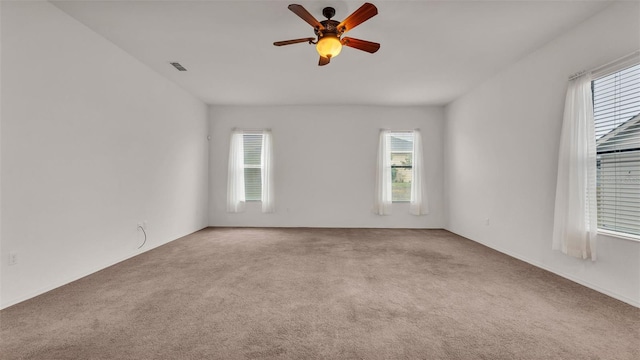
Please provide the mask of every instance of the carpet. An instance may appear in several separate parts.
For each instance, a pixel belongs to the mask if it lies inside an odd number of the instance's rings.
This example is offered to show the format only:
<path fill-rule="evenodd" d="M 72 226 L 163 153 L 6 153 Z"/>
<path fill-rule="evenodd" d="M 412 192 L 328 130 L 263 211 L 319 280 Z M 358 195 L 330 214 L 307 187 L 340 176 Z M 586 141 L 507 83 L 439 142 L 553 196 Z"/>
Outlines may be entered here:
<path fill-rule="evenodd" d="M 0 359 L 13 359 L 640 359 L 640 309 L 636 308 L 444 230 L 373 229 L 243 228 L 207 228 L 24 302 L 0 311 Z"/>

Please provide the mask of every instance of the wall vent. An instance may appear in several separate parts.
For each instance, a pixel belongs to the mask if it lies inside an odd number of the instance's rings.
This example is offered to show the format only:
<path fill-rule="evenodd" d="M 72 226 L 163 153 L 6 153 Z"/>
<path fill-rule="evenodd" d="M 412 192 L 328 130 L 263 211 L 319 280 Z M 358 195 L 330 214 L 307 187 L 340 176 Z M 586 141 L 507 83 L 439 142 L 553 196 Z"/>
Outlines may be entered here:
<path fill-rule="evenodd" d="M 177 69 L 177 70 L 182 71 L 187 71 L 187 69 L 183 67 L 180 63 L 176 62 L 171 62 L 169 63 Z"/>

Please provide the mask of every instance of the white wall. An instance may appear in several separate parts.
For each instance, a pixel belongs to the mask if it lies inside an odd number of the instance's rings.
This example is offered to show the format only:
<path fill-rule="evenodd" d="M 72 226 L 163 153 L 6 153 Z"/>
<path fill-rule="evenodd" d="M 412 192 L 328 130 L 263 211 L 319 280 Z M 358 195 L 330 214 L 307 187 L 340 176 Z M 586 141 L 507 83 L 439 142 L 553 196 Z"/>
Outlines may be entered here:
<path fill-rule="evenodd" d="M 443 142 L 444 108 L 347 106 L 289 106 L 255 107 L 210 106 L 210 133 L 212 137 L 210 144 L 210 226 L 324 227 L 390 227 L 413 228 L 442 228 L 444 224 L 443 199 Z M 391 216 L 378 216 L 373 213 L 373 205 L 378 137 L 380 128 L 401 129 L 409 130 L 420 127 L 423 136 L 427 189 L 430 205 L 430 214 L 425 216 L 411 216 L 407 204 L 395 204 Z M 262 214 L 258 203 L 249 203 L 246 213 L 226 213 L 226 189 L 230 131 L 235 127 L 248 129 L 259 128 L 271 128 L 274 136 L 276 214 Z"/>
<path fill-rule="evenodd" d="M 630 53 L 640 47 L 640 2 L 628 2 L 615 4 L 511 66 L 447 107 L 445 154 L 448 215 L 447 229 L 451 231 L 567 277 L 640 307 L 640 243 L 601 235 L 598 240 L 598 262 L 573 259 L 551 249 L 551 243 L 557 162 L 564 99 L 568 76 L 573 73 L 598 66 Z"/>
<path fill-rule="evenodd" d="M 2 164 L 1 247 L 1 306 L 5 307 L 207 226 L 208 156 L 206 105 L 142 64 L 47 2 L 2 2 L 2 107 L 1 160 Z M 148 221 L 148 243 L 137 251 L 143 235 L 136 230 L 138 221 Z M 19 264 L 8 266 L 9 251 L 19 252 Z"/>

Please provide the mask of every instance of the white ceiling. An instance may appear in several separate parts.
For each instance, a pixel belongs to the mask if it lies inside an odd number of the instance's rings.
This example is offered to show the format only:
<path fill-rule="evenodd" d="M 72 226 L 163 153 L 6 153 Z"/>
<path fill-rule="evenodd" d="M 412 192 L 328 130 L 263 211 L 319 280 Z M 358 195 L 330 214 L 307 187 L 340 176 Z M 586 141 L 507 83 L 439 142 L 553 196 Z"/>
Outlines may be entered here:
<path fill-rule="evenodd" d="M 286 8 L 289 3 L 298 2 L 319 20 L 323 20 L 322 8 L 329 5 L 336 9 L 335 20 L 342 20 L 365 1 L 324 0 L 310 1 L 52 1 L 58 7 L 159 73 L 209 104 L 345 104 L 412 105 L 443 105 L 460 96 L 505 67 L 606 7 L 608 1 L 373 1 L 380 13 L 347 34 L 352 37 L 381 43 L 381 48 L 375 55 L 347 47 L 327 66 L 317 67 L 318 56 L 313 46 L 305 43 L 279 47 L 271 45 L 275 41 L 314 36 L 312 28 Z M 179 72 L 170 65 L 170 61 L 177 61 L 187 68 L 188 72 Z"/>

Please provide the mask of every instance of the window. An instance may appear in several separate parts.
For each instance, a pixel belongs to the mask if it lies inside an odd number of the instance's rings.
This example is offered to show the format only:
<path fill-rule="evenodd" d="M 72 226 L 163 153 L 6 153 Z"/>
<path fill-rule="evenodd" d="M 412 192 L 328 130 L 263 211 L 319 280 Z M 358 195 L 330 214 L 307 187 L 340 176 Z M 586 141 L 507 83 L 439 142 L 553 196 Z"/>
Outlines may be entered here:
<path fill-rule="evenodd" d="M 640 63 L 595 79 L 592 84 L 597 160 L 597 191 L 598 229 L 633 235 L 640 236 Z"/>
<path fill-rule="evenodd" d="M 389 134 L 390 140 L 390 157 L 391 171 L 392 193 L 392 202 L 409 202 L 411 199 L 411 185 L 413 174 L 413 132 L 392 132 Z"/>
<path fill-rule="evenodd" d="M 227 190 L 227 211 L 231 213 L 244 212 L 246 201 L 262 201 L 262 213 L 270 213 L 275 211 L 274 196 L 273 165 L 273 138 L 270 130 L 242 130 L 234 129 L 231 135 L 229 154 Z"/>
<path fill-rule="evenodd" d="M 390 215 L 392 203 L 409 202 L 409 212 L 416 216 L 428 214 L 428 206 L 426 194 L 423 188 L 425 186 L 423 164 L 422 138 L 419 129 L 411 131 L 393 131 L 381 129 L 379 137 L 377 160 L 374 212 L 379 215 Z"/>
<path fill-rule="evenodd" d="M 261 178 L 262 174 L 262 150 L 263 134 L 244 133 L 243 136 L 244 170 L 244 179 L 245 195 L 246 201 L 261 201 L 262 193 L 262 182 Z"/>

